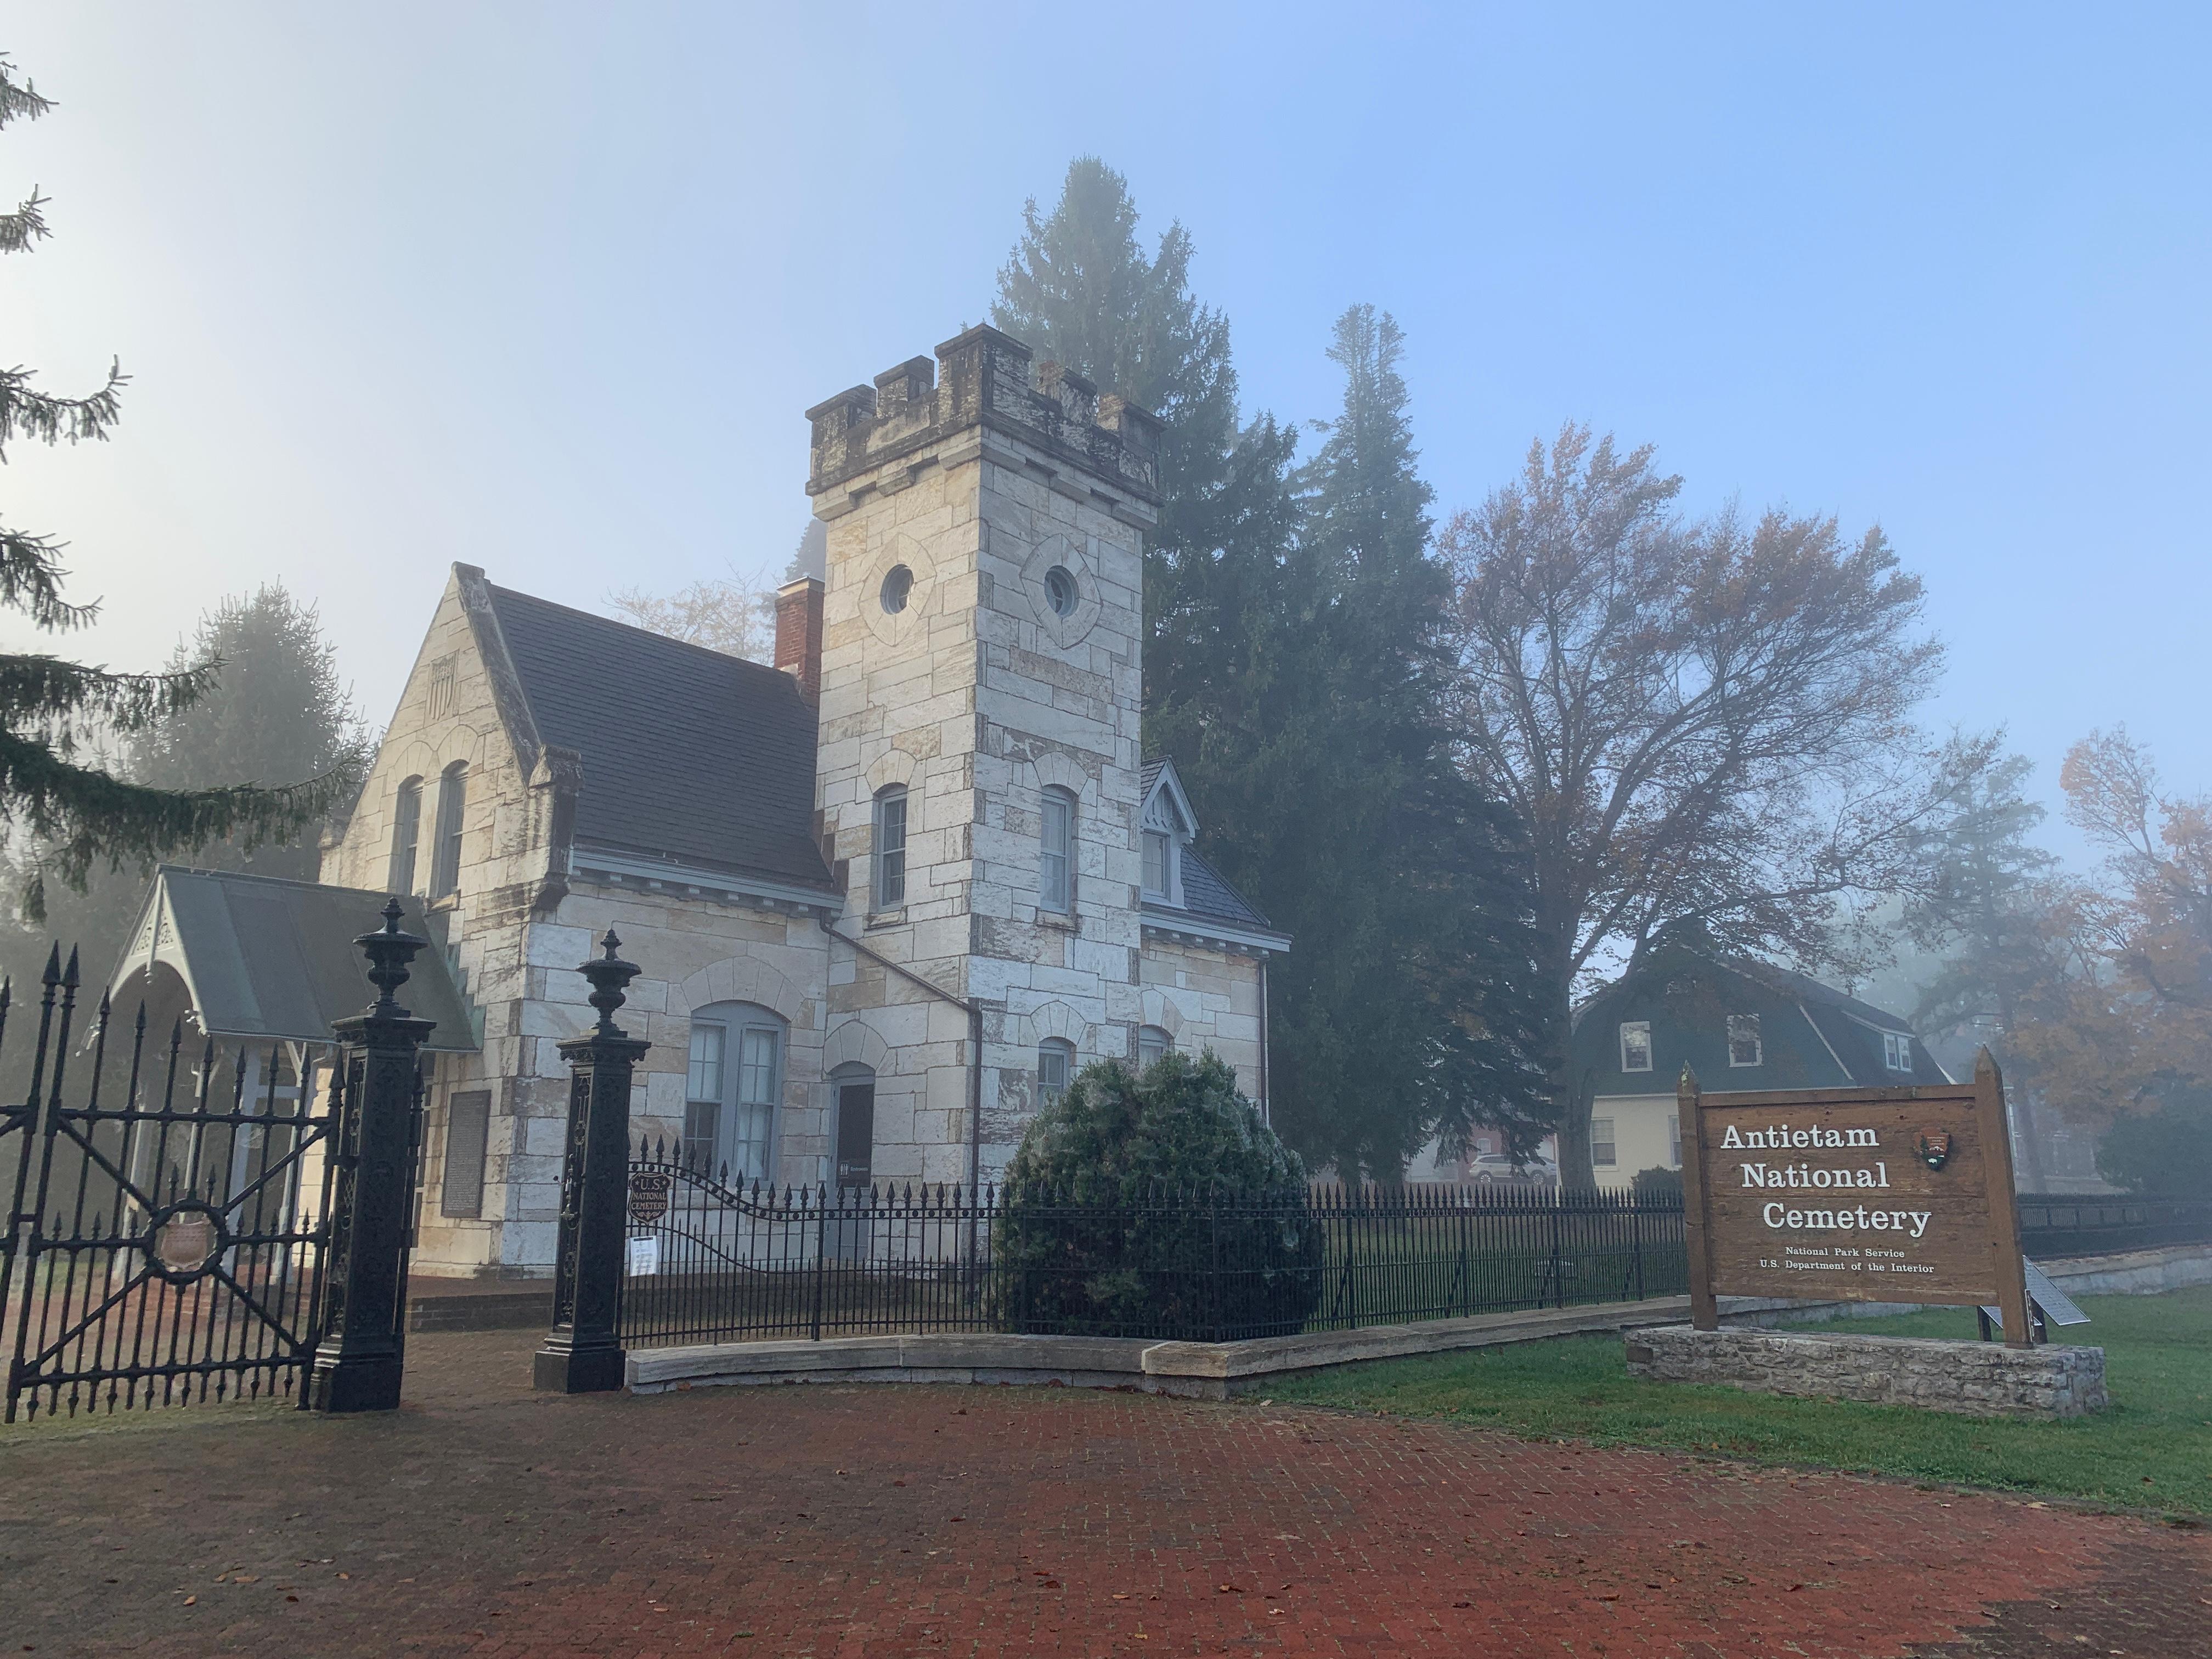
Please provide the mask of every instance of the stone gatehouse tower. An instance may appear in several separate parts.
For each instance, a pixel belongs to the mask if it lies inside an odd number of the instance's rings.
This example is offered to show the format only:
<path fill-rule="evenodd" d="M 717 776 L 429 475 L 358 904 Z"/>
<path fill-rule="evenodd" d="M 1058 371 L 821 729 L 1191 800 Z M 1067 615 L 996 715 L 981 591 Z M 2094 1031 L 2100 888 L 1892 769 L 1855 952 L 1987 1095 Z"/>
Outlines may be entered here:
<path fill-rule="evenodd" d="M 975 328 L 812 409 L 809 492 L 827 537 L 825 579 L 793 581 L 778 596 L 776 666 L 743 662 L 500 586 L 457 565 L 354 814 L 324 853 L 325 883 L 417 891 L 479 1026 L 477 1052 L 441 1057 L 430 1099 L 417 1272 L 527 1277 L 550 1272 L 564 1091 L 555 1042 L 590 1023 L 576 964 L 610 926 L 641 969 L 624 1017 L 650 1042 L 632 1119 L 739 1179 L 798 1184 L 993 1179 L 1041 1099 L 1091 1060 L 1215 1048 L 1266 1104 L 1266 961 L 1291 944 L 1220 879 L 1197 849 L 1199 826 L 1172 766 L 1141 756 L 1141 540 L 1157 506 L 1159 422 L 991 328 Z"/>
<path fill-rule="evenodd" d="M 913 1098 L 927 1177 L 965 1180 L 965 1153 L 947 1131 L 980 1082 L 979 1144 L 1001 1162 L 1035 1103 L 1041 1044 L 1067 1043 L 1075 1055 L 1130 1052 L 1141 1017 L 1139 957 L 1141 532 L 1154 523 L 1159 428 L 1154 420 L 1054 366 L 1033 379 L 1028 348 L 995 330 L 979 327 L 814 409 L 810 492 L 828 530 L 817 789 L 851 920 L 871 948 L 983 1008 L 981 1079 L 971 1078 L 945 1043 L 915 1045 L 926 1021 L 916 986 L 864 961 L 831 1003 L 884 1036 L 875 1062 L 878 1133 L 895 1090 Z"/>

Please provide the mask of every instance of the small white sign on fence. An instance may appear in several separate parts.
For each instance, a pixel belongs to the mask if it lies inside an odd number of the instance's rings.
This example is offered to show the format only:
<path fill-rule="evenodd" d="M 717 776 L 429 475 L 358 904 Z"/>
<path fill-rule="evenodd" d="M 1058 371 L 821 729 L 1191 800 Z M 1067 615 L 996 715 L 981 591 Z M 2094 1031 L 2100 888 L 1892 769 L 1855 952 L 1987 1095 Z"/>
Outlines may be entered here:
<path fill-rule="evenodd" d="M 656 1236 L 630 1237 L 627 1240 L 628 1254 L 628 1275 L 633 1277 L 657 1275 L 659 1266 L 659 1240 Z"/>

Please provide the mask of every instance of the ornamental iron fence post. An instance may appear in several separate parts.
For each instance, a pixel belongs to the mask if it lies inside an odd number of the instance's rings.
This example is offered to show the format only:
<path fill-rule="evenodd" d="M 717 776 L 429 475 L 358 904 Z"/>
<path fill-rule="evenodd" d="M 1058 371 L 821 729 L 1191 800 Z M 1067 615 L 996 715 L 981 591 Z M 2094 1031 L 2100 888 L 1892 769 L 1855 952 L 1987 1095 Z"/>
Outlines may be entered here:
<path fill-rule="evenodd" d="M 591 1032 L 556 1044 L 571 1067 L 571 1088 L 565 1142 L 552 1328 L 532 1364 L 534 1388 L 568 1393 L 612 1391 L 623 1386 L 625 1357 L 619 1328 L 629 1171 L 629 1115 L 634 1068 L 651 1046 L 614 1024 L 612 1016 L 625 1002 L 625 988 L 640 969 L 617 956 L 621 943 L 611 928 L 602 939 L 603 954 L 578 969 L 592 986 L 589 1001 L 600 1016 Z"/>
<path fill-rule="evenodd" d="M 435 1023 L 411 1017 L 393 994 L 410 978 L 409 963 L 429 941 L 401 931 L 402 908 L 395 896 L 383 910 L 384 927 L 355 939 L 371 963 L 368 976 L 380 994 L 365 1013 L 333 1022 L 333 1030 L 343 1045 L 331 1086 L 343 1092 L 334 1157 L 337 1172 L 321 1328 L 306 1401 L 310 1409 L 331 1413 L 393 1409 L 399 1404 L 403 1373 L 406 1271 L 411 1231 L 420 1096 L 419 1048 Z"/>

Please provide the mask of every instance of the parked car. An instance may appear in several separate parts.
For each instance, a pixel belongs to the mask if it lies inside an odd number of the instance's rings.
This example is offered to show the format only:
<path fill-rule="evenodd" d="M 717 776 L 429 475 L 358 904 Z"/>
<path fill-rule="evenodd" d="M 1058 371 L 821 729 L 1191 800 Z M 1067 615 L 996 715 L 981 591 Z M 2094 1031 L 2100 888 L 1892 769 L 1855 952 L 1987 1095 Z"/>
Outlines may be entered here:
<path fill-rule="evenodd" d="M 1539 1156 L 1520 1160 L 1505 1152 L 1489 1152 L 1478 1155 L 1468 1165 L 1470 1178 L 1478 1184 L 1491 1184 L 1501 1182 L 1512 1182 L 1538 1185 L 1556 1185 L 1559 1180 L 1558 1165 Z"/>

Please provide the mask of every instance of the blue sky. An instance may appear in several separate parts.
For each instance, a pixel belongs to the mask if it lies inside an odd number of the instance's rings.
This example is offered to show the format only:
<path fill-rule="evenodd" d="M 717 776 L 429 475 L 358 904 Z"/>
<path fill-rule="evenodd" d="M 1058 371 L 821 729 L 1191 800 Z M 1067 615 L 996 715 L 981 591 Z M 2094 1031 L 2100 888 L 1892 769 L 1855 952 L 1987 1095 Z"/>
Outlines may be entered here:
<path fill-rule="evenodd" d="M 386 718 L 449 561 L 571 604 L 784 561 L 805 519 L 803 408 L 981 319 L 1029 195 L 1049 199 L 1071 155 L 1095 152 L 1126 173 L 1152 231 L 1179 217 L 1196 239 L 1195 287 L 1231 316 L 1247 404 L 1304 420 L 1329 413 L 1328 324 L 1347 302 L 1373 301 L 1407 328 L 1416 427 L 1441 510 L 1475 502 L 1568 418 L 1655 445 L 1694 508 L 1779 502 L 1887 529 L 1951 652 L 1931 723 L 2008 724 L 2051 797 L 2065 745 L 2095 726 L 2126 722 L 2180 789 L 2212 787 L 2199 683 L 2208 580 L 2203 459 L 2212 437 L 2212 105 L 2201 83 L 2212 27 L 2203 9 L 1983 7 L 842 7 L 467 5 L 153 7 L 79 0 L 18 13 L 1 45 L 63 107 L 0 138 L 0 197 L 44 190 L 56 240 L 0 265 L 0 349 L 69 390 L 119 356 L 135 379 L 116 441 L 70 453 L 16 449 L 0 480 L 0 514 L 70 538 L 78 591 L 107 601 L 89 653 L 137 667 L 165 653 L 210 595 L 278 576 L 323 606 L 365 708 Z"/>

